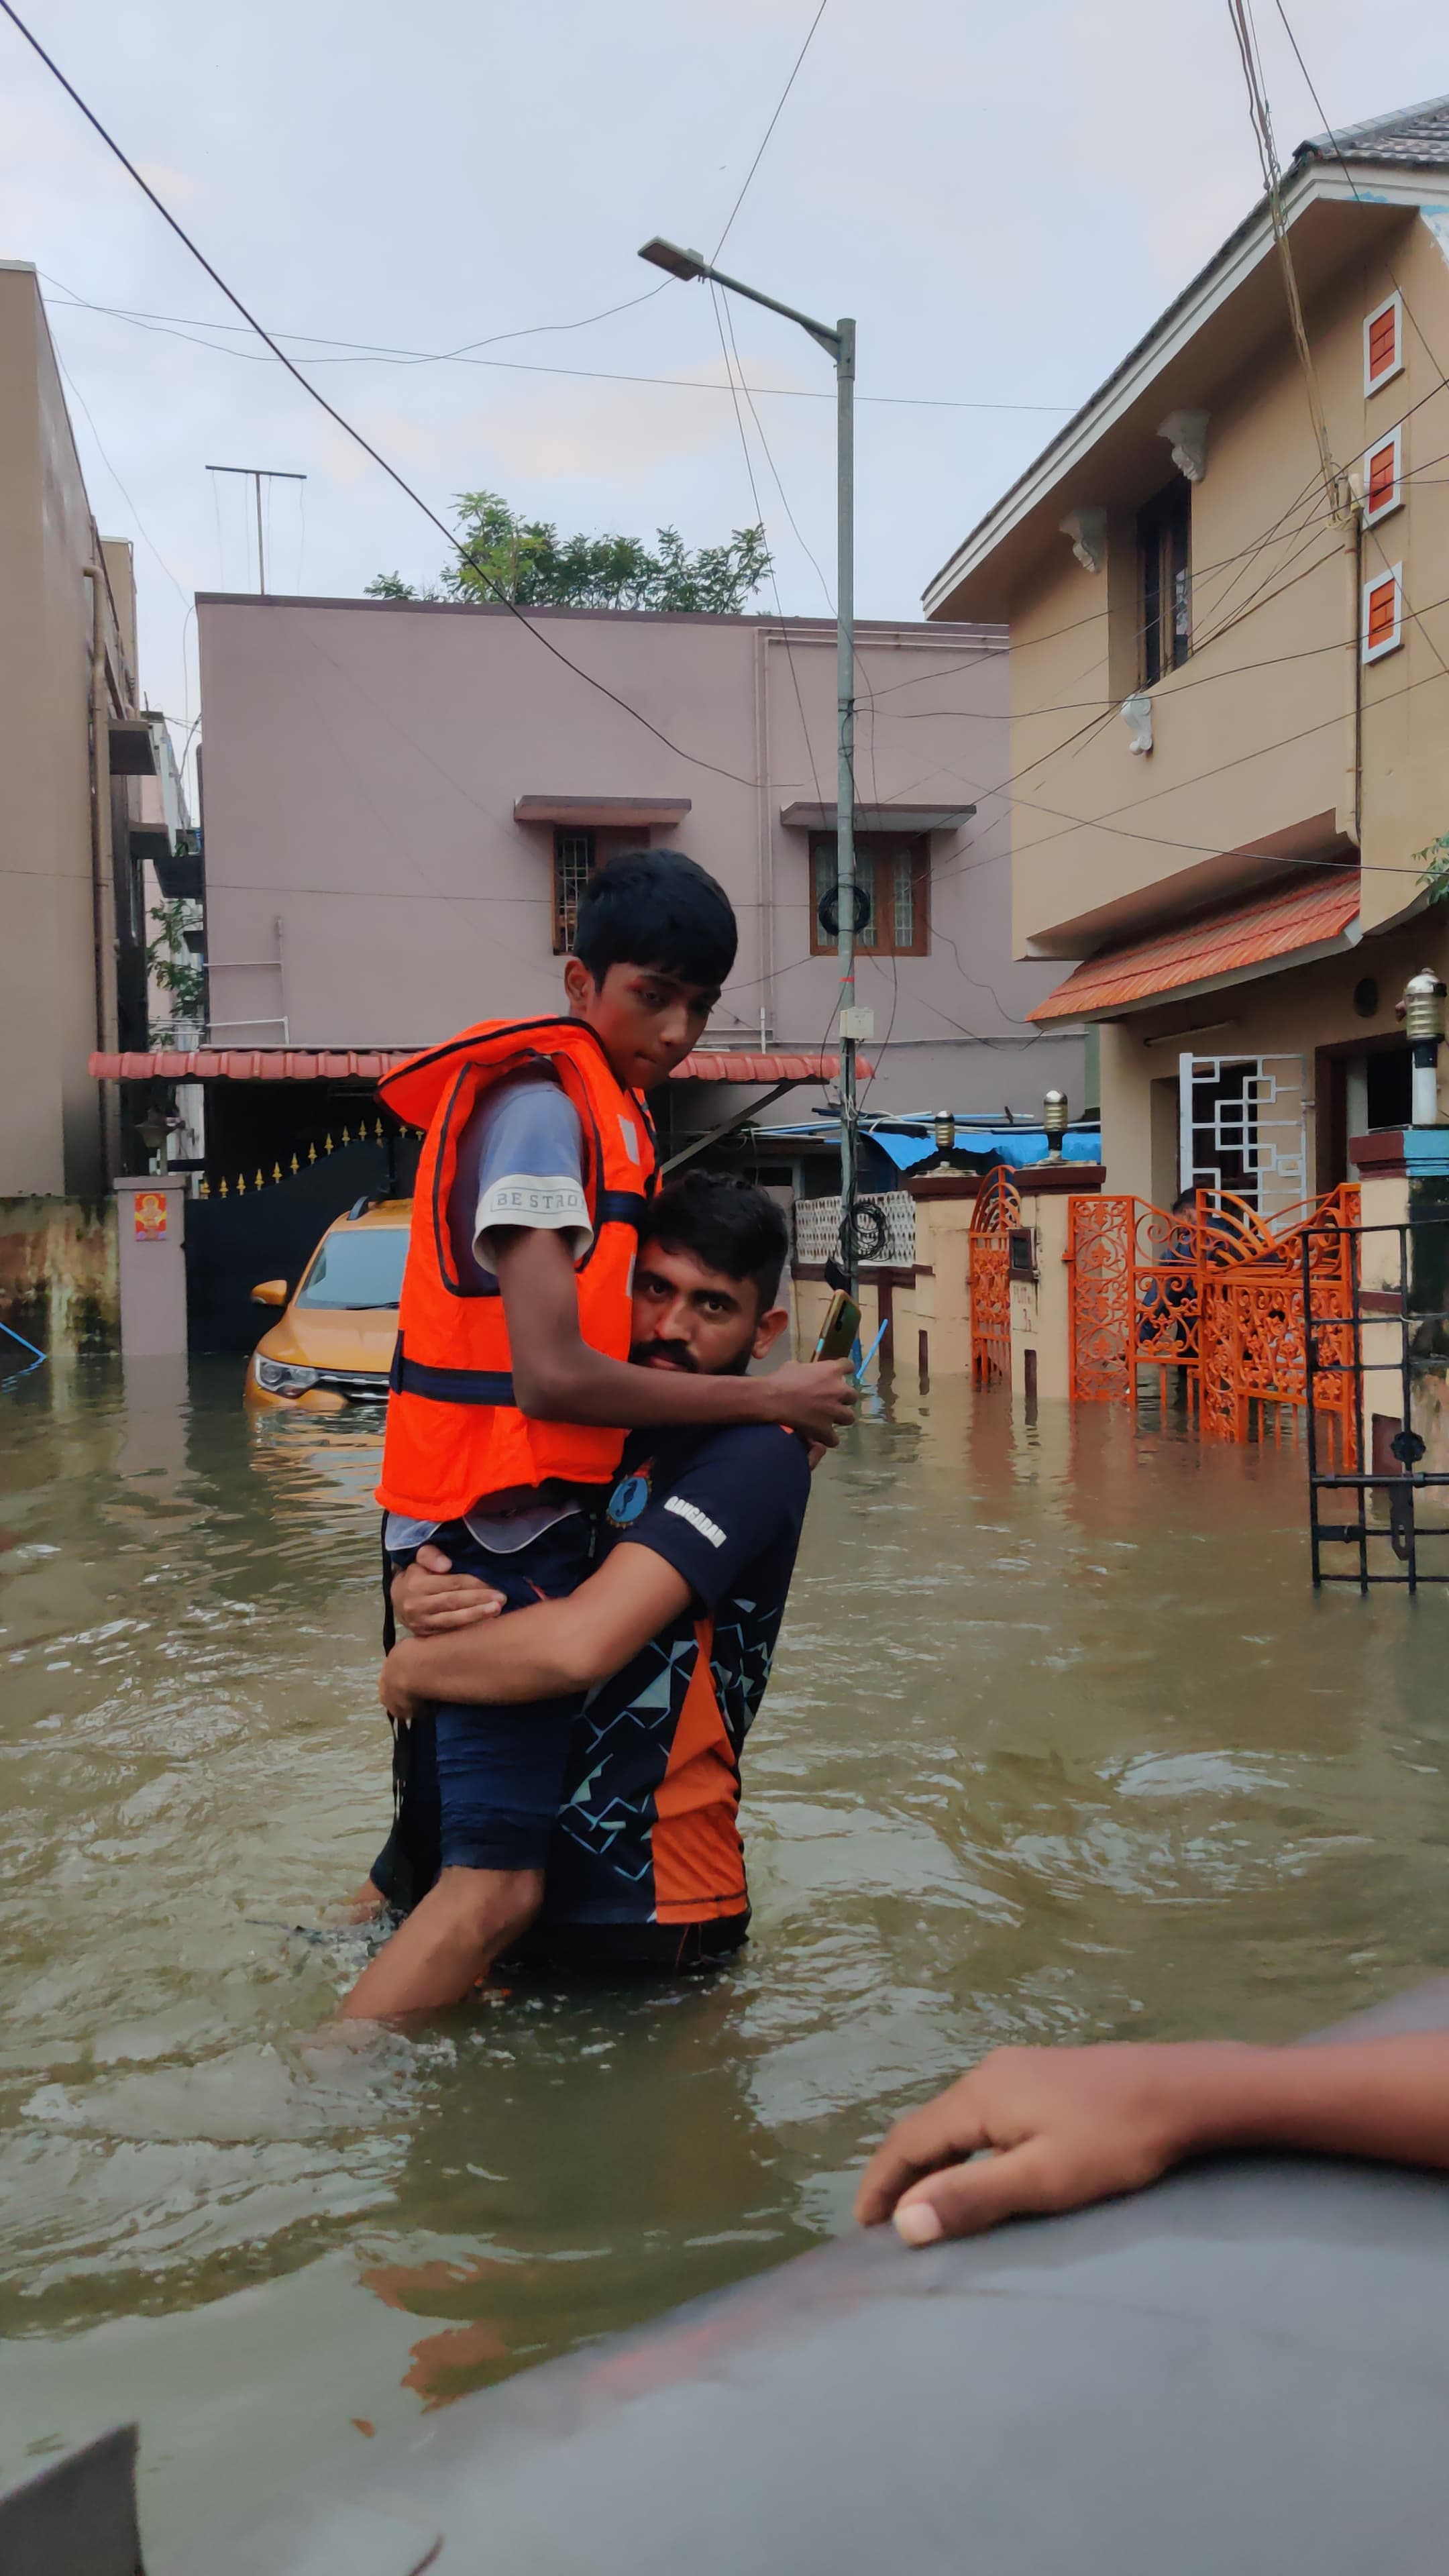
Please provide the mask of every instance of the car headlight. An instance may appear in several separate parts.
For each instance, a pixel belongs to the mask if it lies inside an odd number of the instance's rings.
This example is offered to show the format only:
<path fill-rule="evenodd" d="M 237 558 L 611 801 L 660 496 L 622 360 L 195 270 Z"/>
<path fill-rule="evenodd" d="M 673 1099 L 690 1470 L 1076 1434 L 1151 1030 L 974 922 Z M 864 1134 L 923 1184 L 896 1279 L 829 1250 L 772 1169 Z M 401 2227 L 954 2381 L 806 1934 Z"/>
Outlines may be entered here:
<path fill-rule="evenodd" d="M 255 1362 L 257 1382 L 264 1391 L 283 1394 L 299 1394 L 316 1384 L 318 1371 L 310 1367 L 285 1364 L 259 1356 Z"/>

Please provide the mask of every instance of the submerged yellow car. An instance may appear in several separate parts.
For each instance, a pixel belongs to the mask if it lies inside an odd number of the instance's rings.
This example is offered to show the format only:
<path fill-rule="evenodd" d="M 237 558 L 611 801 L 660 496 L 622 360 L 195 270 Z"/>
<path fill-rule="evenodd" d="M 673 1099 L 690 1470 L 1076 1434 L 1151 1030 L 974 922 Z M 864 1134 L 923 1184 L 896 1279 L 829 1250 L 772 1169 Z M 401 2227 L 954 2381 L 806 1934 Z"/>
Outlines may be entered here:
<path fill-rule="evenodd" d="M 376 1202 L 361 1201 L 325 1232 L 294 1294 L 284 1279 L 262 1282 L 250 1292 L 255 1303 L 285 1310 L 258 1345 L 248 1368 L 244 1395 L 248 1405 L 271 1411 L 287 1409 L 313 1414 L 342 1412 L 354 1404 L 381 1404 L 386 1400 L 411 1216 L 411 1201 L 399 1199 Z"/>

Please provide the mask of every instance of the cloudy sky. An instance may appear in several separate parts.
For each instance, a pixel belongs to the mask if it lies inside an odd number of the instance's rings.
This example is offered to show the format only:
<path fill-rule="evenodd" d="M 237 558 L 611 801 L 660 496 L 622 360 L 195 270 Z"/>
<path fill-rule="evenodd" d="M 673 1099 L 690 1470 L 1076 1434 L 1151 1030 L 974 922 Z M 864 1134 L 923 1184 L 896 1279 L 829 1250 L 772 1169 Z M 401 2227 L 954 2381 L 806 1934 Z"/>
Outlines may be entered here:
<path fill-rule="evenodd" d="M 653 231 L 713 250 L 816 10 L 817 0 L 272 0 L 20 1 L 38 34 L 230 283 L 289 344 L 334 402 L 446 513 L 456 490 L 486 485 L 565 527 L 649 533 L 663 521 L 706 543 L 756 515 L 709 293 L 658 279 L 634 254 Z M 810 310 L 859 319 L 859 605 L 863 615 L 914 615 L 929 574 L 1254 200 L 1258 169 L 1224 0 L 830 0 L 729 237 L 726 266 Z M 270 488 L 268 587 L 355 595 L 379 568 L 430 579 L 446 551 L 434 530 L 257 346 L 9 25 L 0 20 L 0 253 L 41 269 L 93 503 L 104 530 L 135 540 L 148 694 L 181 720 L 196 713 L 194 590 L 256 585 L 245 487 L 208 467 L 259 464 L 307 475 Z M 744 425 L 786 611 L 823 609 L 833 554 L 833 424 L 829 362 L 791 326 L 739 305 L 733 325 L 773 466 L 747 412 Z M 1435 0 L 1286 0 L 1327 116 L 1340 125 L 1449 90 L 1449 52 Z M 1257 1 L 1282 156 L 1320 123 L 1270 0 Z"/>

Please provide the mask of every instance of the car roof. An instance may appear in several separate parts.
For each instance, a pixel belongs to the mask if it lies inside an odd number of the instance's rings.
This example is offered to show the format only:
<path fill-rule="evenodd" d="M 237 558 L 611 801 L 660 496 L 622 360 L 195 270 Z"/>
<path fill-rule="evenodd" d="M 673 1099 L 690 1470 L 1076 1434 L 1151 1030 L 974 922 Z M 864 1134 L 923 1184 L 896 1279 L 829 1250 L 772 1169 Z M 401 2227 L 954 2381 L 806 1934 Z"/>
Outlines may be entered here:
<path fill-rule="evenodd" d="M 403 1197 L 372 1203 L 355 1216 L 347 1212 L 334 1221 L 327 1232 L 349 1229 L 379 1228 L 395 1230 L 409 1226 L 412 1213 L 412 1201 Z"/>

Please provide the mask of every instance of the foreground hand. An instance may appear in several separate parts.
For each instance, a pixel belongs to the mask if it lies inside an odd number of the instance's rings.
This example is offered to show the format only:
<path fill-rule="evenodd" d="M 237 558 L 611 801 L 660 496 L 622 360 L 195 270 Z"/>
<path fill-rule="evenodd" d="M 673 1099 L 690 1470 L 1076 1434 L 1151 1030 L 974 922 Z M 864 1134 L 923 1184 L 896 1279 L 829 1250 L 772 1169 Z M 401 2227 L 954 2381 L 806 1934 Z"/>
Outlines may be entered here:
<path fill-rule="evenodd" d="M 838 1445 L 839 1430 L 853 1422 L 861 1391 L 854 1381 L 850 1359 L 816 1362 L 786 1363 L 761 1382 L 769 1388 L 774 1419 L 828 1448 Z"/>
<path fill-rule="evenodd" d="M 1014 2214 L 1059 2212 L 1146 2186 L 1193 2149 L 1228 2059 L 1241 2057 L 1232 2045 L 1127 2044 L 996 2051 L 937 2098 L 898 2122 L 868 2164 L 856 2194 L 855 2216 L 867 2226 L 891 2217 L 905 2243 L 916 2246 L 979 2232 Z"/>
<path fill-rule="evenodd" d="M 429 1542 L 419 1549 L 413 1564 L 392 1577 L 391 1598 L 395 1616 L 414 1636 L 432 1636 L 464 1628 L 500 1614 L 505 1605 L 505 1596 L 475 1577 L 454 1573 L 447 1555 Z"/>
<path fill-rule="evenodd" d="M 408 1686 L 401 1673 L 398 1650 L 394 1649 L 385 1659 L 379 1679 L 379 1698 L 385 1710 L 399 1724 L 409 1726 L 426 1711 L 429 1703 Z"/>

